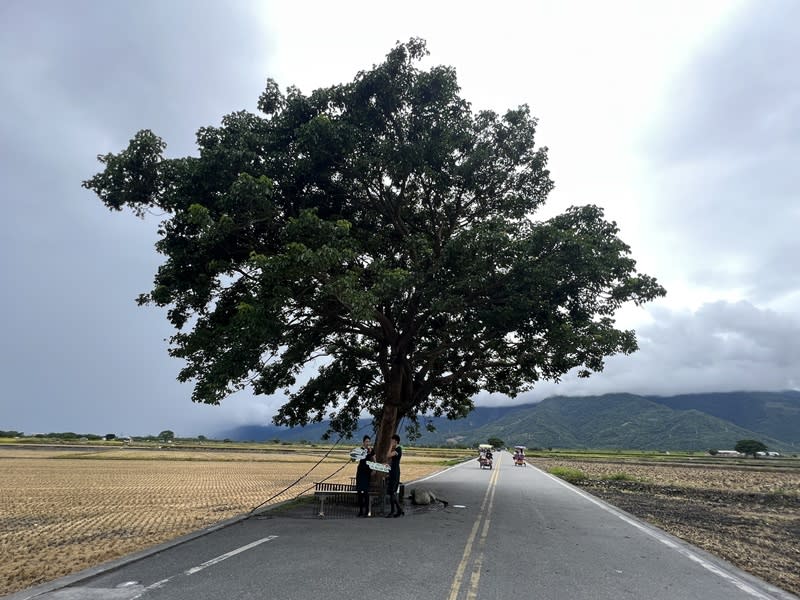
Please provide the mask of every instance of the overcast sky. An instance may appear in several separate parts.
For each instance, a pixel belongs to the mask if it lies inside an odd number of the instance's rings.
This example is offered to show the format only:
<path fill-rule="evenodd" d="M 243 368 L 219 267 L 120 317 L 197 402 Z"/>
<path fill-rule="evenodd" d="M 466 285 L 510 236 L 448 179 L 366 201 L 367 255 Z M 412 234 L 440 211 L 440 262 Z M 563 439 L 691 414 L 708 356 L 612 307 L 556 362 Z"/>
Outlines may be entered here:
<path fill-rule="evenodd" d="M 531 401 L 555 394 L 635 393 L 666 394 L 706 391 L 797 389 L 800 385 L 800 235 L 800 69 L 799 2 L 792 0 L 631 2 L 405 2 L 401 5 L 370 2 L 225 2 L 164 0 L 1 0 L 0 21 L 0 428 L 34 432 L 67 431 L 136 435 L 171 429 L 180 435 L 212 434 L 238 423 L 267 423 L 281 400 L 240 394 L 215 407 L 192 404 L 190 386 L 175 381 L 181 363 L 168 356 L 165 338 L 172 334 L 164 310 L 134 304 L 137 294 L 148 291 L 161 257 L 153 250 L 159 218 L 109 212 L 81 183 L 100 169 L 96 154 L 121 151 L 136 131 L 149 127 L 165 140 L 171 157 L 195 153 L 194 134 L 201 126 L 218 124 L 223 114 L 254 107 L 267 78 L 308 91 L 352 79 L 356 72 L 381 61 L 397 40 L 425 37 L 431 54 L 425 65 L 446 64 L 456 67 L 464 96 L 478 109 L 504 110 L 526 102 L 539 119 L 538 142 L 550 148 L 550 165 L 556 188 L 541 216 L 554 214 L 573 204 L 597 203 L 617 222 L 643 272 L 656 276 L 669 292 L 666 299 L 620 313 L 620 324 L 637 329 L 641 348 L 634 356 L 609 358 L 605 372 L 583 381 L 568 375 L 559 385 L 546 383 L 513 401 Z M 480 397 L 477 403 L 512 403 L 505 397 Z"/>

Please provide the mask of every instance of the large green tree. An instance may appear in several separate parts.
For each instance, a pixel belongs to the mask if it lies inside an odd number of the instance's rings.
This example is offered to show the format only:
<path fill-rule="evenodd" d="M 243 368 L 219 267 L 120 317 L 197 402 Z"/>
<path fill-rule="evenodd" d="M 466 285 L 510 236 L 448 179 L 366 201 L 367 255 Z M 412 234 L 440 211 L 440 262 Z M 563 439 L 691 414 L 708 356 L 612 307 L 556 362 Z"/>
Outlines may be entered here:
<path fill-rule="evenodd" d="M 140 131 L 122 152 L 98 157 L 105 169 L 84 183 L 111 209 L 131 208 L 140 217 L 153 207 L 166 214 L 156 247 L 166 258 L 155 276 L 154 288 L 138 300 L 169 308 L 167 317 L 176 328 L 169 353 L 186 361 L 178 380 L 194 382 L 193 401 L 214 404 L 248 385 L 258 394 L 286 393 L 286 401 L 273 420 L 278 424 L 298 426 L 330 417 L 332 432 L 351 434 L 365 410 L 379 423 L 377 455 L 382 456 L 402 417 L 415 427 L 421 414 L 463 417 L 473 408 L 472 399 L 480 390 L 515 395 L 541 380 L 555 380 L 575 367 L 583 377 L 603 368 L 604 356 L 636 350 L 635 332 L 615 329 L 614 312 L 625 302 L 643 303 L 665 293 L 652 277 L 637 273 L 628 247 L 597 205 L 579 206 L 544 221 L 533 218 L 554 185 L 546 168 L 547 150 L 535 145 L 536 122 L 525 105 L 500 115 L 488 110 L 475 112 L 461 94 L 451 67 L 419 68 L 427 52 L 424 41 L 414 39 L 391 50 L 384 62 L 356 75 L 354 81 L 305 94 L 293 87 L 283 93 L 271 79 L 258 102 L 259 114 L 242 111 L 225 116 L 220 127 L 202 127 L 197 134 L 199 156 L 164 158 L 164 142 L 150 131 Z"/>

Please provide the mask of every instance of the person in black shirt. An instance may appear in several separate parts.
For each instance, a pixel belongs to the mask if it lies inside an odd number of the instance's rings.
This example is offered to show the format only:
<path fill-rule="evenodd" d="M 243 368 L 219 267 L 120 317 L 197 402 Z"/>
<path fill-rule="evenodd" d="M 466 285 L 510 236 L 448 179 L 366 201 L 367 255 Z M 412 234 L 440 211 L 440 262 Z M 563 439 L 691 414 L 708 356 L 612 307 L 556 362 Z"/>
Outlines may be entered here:
<path fill-rule="evenodd" d="M 362 452 L 363 456 L 358 463 L 356 477 L 356 487 L 359 511 L 357 517 L 369 517 L 369 492 L 371 476 L 371 470 L 367 464 L 367 461 L 375 461 L 374 450 L 370 445 L 371 439 L 369 435 L 364 435 L 362 442 Z"/>
<path fill-rule="evenodd" d="M 387 479 L 387 485 L 386 492 L 389 497 L 391 507 L 390 512 L 386 517 L 399 517 L 405 514 L 399 502 L 398 495 L 398 489 L 400 481 L 400 461 L 402 457 L 402 448 L 399 444 L 401 438 L 395 433 L 392 437 L 391 445 L 388 457 L 390 469 Z"/>

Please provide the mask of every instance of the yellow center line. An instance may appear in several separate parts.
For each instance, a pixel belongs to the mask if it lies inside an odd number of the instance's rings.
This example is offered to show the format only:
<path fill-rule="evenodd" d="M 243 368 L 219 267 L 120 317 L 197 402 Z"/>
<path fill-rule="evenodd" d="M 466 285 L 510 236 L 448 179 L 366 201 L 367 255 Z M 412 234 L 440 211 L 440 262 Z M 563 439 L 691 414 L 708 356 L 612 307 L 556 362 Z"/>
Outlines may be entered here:
<path fill-rule="evenodd" d="M 474 564 L 473 571 L 470 581 L 470 588 L 467 594 L 467 600 L 475 600 L 477 597 L 477 592 L 480 578 L 483 559 L 485 554 L 484 550 L 491 520 L 491 515 L 495 493 L 497 480 L 499 477 L 499 467 L 491 486 L 491 493 L 488 507 L 478 546 L 478 553 Z"/>
<path fill-rule="evenodd" d="M 484 511 L 489 503 L 490 509 L 493 501 L 495 487 L 499 472 L 499 460 L 498 462 L 498 468 L 494 469 L 477 517 L 467 541 L 461 560 L 458 566 L 452 583 L 448 600 L 456 600 L 461 587 L 465 569 L 470 559 L 474 542 L 480 527 L 481 520 L 483 519 Z M 482 533 L 481 540 L 485 540 L 486 535 L 488 531 L 488 518 Z"/>

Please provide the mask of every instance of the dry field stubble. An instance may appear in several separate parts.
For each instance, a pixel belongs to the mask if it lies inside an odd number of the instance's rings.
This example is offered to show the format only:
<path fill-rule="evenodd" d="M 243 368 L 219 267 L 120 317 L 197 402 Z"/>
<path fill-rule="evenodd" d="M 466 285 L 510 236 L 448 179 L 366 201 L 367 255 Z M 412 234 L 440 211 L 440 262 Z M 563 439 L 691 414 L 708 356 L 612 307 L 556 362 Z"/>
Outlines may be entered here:
<path fill-rule="evenodd" d="M 537 458 L 530 461 L 545 471 L 555 467 L 579 470 L 585 475 L 576 485 L 637 517 L 728 561 L 741 569 L 796 595 L 800 595 L 800 467 L 781 468 L 779 462 L 756 465 L 719 464 L 712 466 L 659 463 L 639 464 L 634 462 L 565 460 Z"/>
<path fill-rule="evenodd" d="M 2 449 L 0 456 L 4 490 L 0 511 L 0 596 L 24 589 L 135 552 L 247 512 L 296 481 L 322 457 L 318 454 L 273 454 L 234 452 L 107 450 L 86 453 L 63 450 Z M 341 455 L 328 457 L 309 476 L 270 501 L 270 505 L 289 500 L 344 466 L 330 481 L 348 482 L 356 467 Z M 403 463 L 404 480 L 412 480 L 441 469 L 441 459 L 410 456 Z"/>

